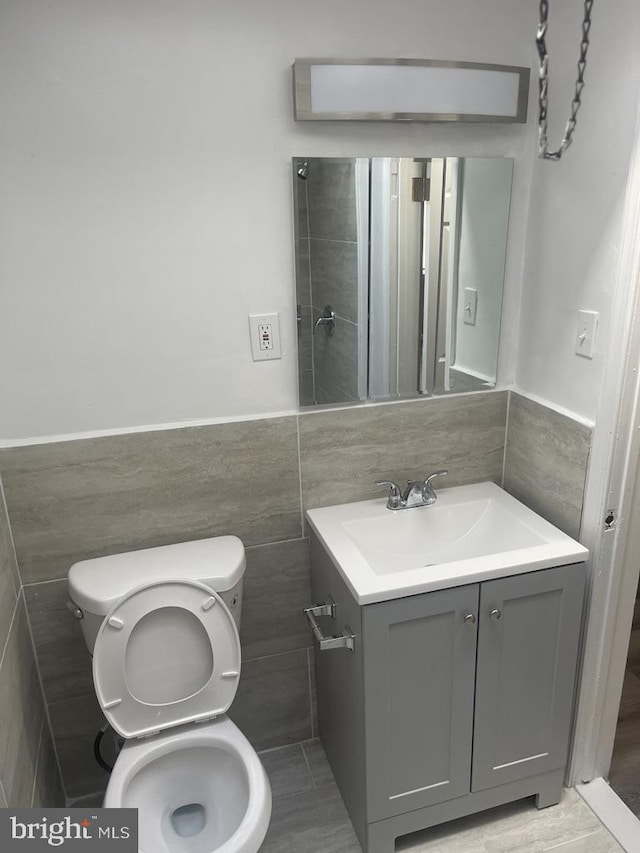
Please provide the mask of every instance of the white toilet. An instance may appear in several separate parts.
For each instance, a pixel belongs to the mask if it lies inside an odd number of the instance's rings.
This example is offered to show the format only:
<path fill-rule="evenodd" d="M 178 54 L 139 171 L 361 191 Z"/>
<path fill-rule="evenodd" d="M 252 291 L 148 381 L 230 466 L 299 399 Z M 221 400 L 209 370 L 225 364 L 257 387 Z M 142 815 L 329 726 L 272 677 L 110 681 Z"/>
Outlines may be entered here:
<path fill-rule="evenodd" d="M 77 562 L 69 571 L 70 608 L 81 622 L 86 643 L 93 656 L 93 678 L 98 700 L 109 723 L 126 741 L 114 765 L 103 806 L 138 808 L 140 853 L 257 853 L 264 839 L 271 815 L 271 791 L 265 771 L 252 746 L 226 714 L 236 694 L 240 675 L 241 657 L 239 634 L 243 577 L 246 564 L 243 544 L 236 536 L 222 536 Z"/>

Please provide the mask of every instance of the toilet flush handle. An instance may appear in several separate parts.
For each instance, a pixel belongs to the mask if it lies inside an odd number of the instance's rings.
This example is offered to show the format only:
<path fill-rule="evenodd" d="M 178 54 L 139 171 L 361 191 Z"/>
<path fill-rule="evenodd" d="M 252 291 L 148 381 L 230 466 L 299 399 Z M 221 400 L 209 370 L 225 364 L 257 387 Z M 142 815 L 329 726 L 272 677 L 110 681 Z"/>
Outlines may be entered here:
<path fill-rule="evenodd" d="M 76 620 L 80 620 L 84 618 L 84 614 L 80 607 L 78 607 L 73 601 L 69 600 L 66 603 L 66 607 Z"/>

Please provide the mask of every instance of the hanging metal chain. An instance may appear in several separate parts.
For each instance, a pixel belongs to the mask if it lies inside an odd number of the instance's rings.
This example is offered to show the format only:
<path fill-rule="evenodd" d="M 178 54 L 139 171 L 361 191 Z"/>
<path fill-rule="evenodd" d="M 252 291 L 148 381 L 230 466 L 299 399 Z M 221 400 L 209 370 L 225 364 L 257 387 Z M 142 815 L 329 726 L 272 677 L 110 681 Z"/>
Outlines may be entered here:
<path fill-rule="evenodd" d="M 577 121 L 577 115 L 581 105 L 581 98 L 584 85 L 584 77 L 587 61 L 587 53 L 589 45 L 589 33 L 591 25 L 591 13 L 594 0 L 584 0 L 584 18 L 582 24 L 582 35 L 578 65 L 578 75 L 575 87 L 574 97 L 571 103 L 571 111 L 560 146 L 556 151 L 550 151 L 548 145 L 547 131 L 548 121 L 547 113 L 548 109 L 548 55 L 545 40 L 548 24 L 549 0 L 540 0 L 540 21 L 537 32 L 536 43 L 540 60 L 539 77 L 539 102 L 538 125 L 539 143 L 538 156 L 543 159 L 558 161 L 566 149 L 570 146 Z"/>

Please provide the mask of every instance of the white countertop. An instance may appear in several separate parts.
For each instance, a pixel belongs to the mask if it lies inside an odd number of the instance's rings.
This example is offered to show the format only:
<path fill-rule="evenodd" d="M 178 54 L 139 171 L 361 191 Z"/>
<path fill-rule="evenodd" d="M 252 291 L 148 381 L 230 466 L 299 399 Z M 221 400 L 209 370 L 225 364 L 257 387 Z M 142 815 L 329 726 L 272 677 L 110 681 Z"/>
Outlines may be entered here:
<path fill-rule="evenodd" d="M 588 560 L 589 551 L 492 482 L 438 490 L 437 504 L 398 511 L 387 510 L 385 498 L 307 510 L 307 519 L 355 598 L 362 605 Z"/>

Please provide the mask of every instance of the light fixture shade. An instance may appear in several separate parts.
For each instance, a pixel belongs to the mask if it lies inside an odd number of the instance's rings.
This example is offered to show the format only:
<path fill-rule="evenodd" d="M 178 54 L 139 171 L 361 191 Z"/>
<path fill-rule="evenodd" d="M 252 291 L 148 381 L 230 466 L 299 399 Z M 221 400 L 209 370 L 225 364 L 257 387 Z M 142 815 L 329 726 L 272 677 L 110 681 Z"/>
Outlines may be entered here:
<path fill-rule="evenodd" d="M 295 111 L 295 120 L 433 121 L 526 123 L 529 82 L 529 68 L 461 62 L 408 59 L 344 59 L 308 58 L 295 60 L 293 67 Z"/>

